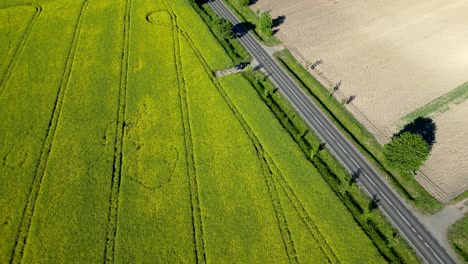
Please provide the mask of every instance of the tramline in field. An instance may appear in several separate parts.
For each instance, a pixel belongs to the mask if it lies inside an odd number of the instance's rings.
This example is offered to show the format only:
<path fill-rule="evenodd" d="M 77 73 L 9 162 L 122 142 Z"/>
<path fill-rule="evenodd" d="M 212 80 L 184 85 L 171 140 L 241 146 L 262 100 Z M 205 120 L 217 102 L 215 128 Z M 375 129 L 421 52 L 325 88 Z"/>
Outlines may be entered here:
<path fill-rule="evenodd" d="M 0 263 L 61 262 L 65 263 L 194 262 L 255 262 L 349 263 L 384 262 L 383 257 L 337 197 L 244 77 L 236 74 L 216 79 L 211 72 L 234 65 L 190 4 L 186 0 L 56 1 L 40 1 L 31 7 L 18 0 L 15 7 L 1 7 L 0 18 L 11 20 L 11 26 L 0 28 L 12 41 L 0 43 L 2 58 L 0 96 L 0 143 Z M 23 9 L 28 10 L 29 22 L 21 19 Z"/>

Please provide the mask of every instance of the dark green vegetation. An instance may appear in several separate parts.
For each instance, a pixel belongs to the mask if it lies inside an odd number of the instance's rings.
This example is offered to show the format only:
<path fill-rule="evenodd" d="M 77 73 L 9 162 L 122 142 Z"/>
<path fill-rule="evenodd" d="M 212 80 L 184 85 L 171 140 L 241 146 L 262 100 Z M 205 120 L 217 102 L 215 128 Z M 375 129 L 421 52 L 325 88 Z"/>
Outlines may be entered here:
<path fill-rule="evenodd" d="M 459 256 L 463 263 L 468 263 L 468 216 L 466 215 L 462 219 L 456 222 L 449 230 L 448 234 L 448 238 L 454 249 Z"/>
<path fill-rule="evenodd" d="M 339 166 L 314 165 L 251 85 L 241 74 L 216 79 L 211 72 L 235 65 L 227 52 L 230 41 L 222 37 L 224 46 L 220 45 L 187 0 L 121 0 L 41 1 L 36 5 L 23 4 L 18 0 L 15 6 L 0 5 L 0 17 L 8 26 L 1 25 L 2 35 L 9 41 L 1 42 L 0 111 L 2 118 L 0 125 L 0 263 L 191 263 L 200 262 L 223 263 L 328 263 L 382 263 L 388 260 L 403 258 L 414 263 L 414 256 L 403 248 L 385 249 L 379 244 L 399 245 L 398 240 L 372 241 L 336 193 L 322 176 L 328 171 L 341 170 Z M 363 209 L 368 201 L 364 197 L 360 203 Z M 343 182 L 347 175 L 342 171 Z"/>
<path fill-rule="evenodd" d="M 398 136 L 392 138 L 391 142 L 390 142 L 384 146 L 383 151 L 387 161 L 392 167 L 400 172 L 412 171 L 416 171 L 423 163 L 428 157 L 429 153 L 429 147 L 427 143 L 423 139 L 420 135 L 411 133 L 409 132 L 405 132 Z"/>
<path fill-rule="evenodd" d="M 223 0 L 227 5 L 237 16 L 242 22 L 245 22 L 252 26 L 253 31 L 257 37 L 267 45 L 276 45 L 280 43 L 280 41 L 274 37 L 271 30 L 269 30 L 265 27 L 269 24 L 267 19 L 264 18 L 264 21 L 262 22 L 261 16 L 257 15 L 251 10 L 249 6 L 244 4 L 244 0 Z M 265 17 L 270 15 L 267 13 L 262 13 Z M 251 28 L 248 25 L 247 28 Z M 271 24 L 269 28 L 271 29 Z M 271 21 L 271 15 L 270 18 Z"/>
<path fill-rule="evenodd" d="M 375 139 L 347 110 L 342 108 L 342 104 L 330 96 L 330 92 L 311 76 L 294 57 L 289 51 L 285 50 L 275 54 L 278 60 L 303 89 L 324 111 L 338 127 L 361 151 L 370 160 L 385 174 L 401 195 L 415 205 L 421 211 L 427 213 L 432 213 L 441 209 L 443 205 L 432 197 L 414 178 L 410 172 L 399 172 L 391 167 L 387 162 L 383 153 L 383 148 Z"/>
<path fill-rule="evenodd" d="M 233 37 L 232 30 L 232 25 L 228 20 L 221 18 L 217 18 L 213 20 L 214 27 L 214 31 L 215 35 L 219 36 L 223 39 L 228 40 L 226 39 L 230 39 Z"/>

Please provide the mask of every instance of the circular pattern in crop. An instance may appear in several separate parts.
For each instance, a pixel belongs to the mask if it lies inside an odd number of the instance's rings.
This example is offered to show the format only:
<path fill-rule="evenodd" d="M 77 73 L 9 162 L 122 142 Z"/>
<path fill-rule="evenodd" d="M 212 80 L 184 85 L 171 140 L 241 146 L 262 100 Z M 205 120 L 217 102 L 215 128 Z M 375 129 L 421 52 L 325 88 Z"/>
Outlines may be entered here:
<path fill-rule="evenodd" d="M 152 11 L 147 14 L 146 19 L 149 23 L 156 24 L 166 25 L 170 26 L 172 23 L 171 17 L 169 13 L 167 11 L 163 11 L 159 10 L 160 11 Z"/>

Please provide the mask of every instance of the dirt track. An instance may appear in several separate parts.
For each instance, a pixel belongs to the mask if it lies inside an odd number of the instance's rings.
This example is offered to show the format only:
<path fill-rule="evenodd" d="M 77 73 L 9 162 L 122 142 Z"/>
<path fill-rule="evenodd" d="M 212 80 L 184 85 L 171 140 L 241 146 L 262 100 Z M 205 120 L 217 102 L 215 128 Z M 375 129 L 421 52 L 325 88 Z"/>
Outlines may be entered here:
<path fill-rule="evenodd" d="M 278 37 L 288 46 L 298 51 L 309 64 L 319 60 L 324 60 L 316 69 L 332 83 L 343 81 L 340 90 L 345 96 L 356 95 L 353 106 L 348 109 L 373 133 L 381 143 L 385 143 L 394 132 L 398 131 L 401 118 L 462 84 L 468 80 L 468 17 L 466 13 L 468 2 L 464 0 L 418 0 L 412 1 L 368 0 L 338 1 L 316 0 L 260 0 L 252 7 L 271 12 L 273 18 L 284 15 L 286 20 L 279 27 Z M 462 172 L 468 170 L 467 151 L 456 150 L 461 142 L 455 133 L 468 134 L 468 125 L 464 124 L 458 125 L 456 133 L 451 111 L 449 111 L 435 119 L 438 130 L 432 155 L 424 169 L 428 176 L 437 186 L 427 189 L 441 201 L 447 201 L 466 189 L 467 176 Z M 443 160 L 446 165 L 442 166 L 438 163 Z"/>

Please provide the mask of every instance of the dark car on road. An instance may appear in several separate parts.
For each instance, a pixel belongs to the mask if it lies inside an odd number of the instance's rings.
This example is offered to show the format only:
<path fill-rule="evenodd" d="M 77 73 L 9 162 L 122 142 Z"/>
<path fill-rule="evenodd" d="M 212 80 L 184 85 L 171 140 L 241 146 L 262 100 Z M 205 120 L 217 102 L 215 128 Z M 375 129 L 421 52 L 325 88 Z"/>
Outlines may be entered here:
<path fill-rule="evenodd" d="M 250 62 L 242 62 L 240 63 L 236 65 L 235 64 L 235 69 L 237 70 L 241 70 L 248 66 L 249 64 L 250 66 Z"/>

